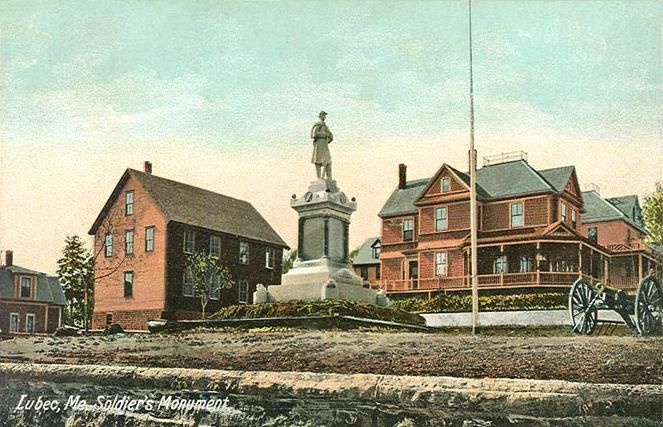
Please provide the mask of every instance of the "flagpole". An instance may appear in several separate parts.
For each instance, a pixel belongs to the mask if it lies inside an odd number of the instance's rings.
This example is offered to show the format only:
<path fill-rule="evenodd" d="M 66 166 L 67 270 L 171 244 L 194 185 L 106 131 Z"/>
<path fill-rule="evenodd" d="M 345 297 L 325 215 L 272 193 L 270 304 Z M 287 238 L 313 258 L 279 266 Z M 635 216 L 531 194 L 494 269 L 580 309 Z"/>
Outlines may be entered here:
<path fill-rule="evenodd" d="M 470 177 L 470 202 L 471 254 L 471 269 L 472 307 L 472 334 L 476 335 L 479 331 L 478 322 L 479 301 L 478 300 L 478 251 L 477 234 L 478 236 L 476 187 L 477 155 L 474 142 L 475 135 L 473 85 L 473 67 L 472 44 L 472 0 L 469 0 L 469 57 L 470 79 L 470 150 L 469 155 Z"/>

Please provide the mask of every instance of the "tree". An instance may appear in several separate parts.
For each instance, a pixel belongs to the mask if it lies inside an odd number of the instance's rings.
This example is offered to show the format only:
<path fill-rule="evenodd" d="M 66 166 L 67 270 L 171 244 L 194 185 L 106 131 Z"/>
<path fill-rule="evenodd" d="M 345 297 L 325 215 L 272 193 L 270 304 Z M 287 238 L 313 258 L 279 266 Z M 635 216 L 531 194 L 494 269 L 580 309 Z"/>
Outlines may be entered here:
<path fill-rule="evenodd" d="M 645 198 L 643 209 L 643 219 L 646 227 L 649 234 L 647 239 L 649 243 L 660 245 L 663 244 L 663 182 L 656 182 L 654 192 L 646 197 Z"/>
<path fill-rule="evenodd" d="M 67 322 L 87 328 L 90 323 L 94 305 L 94 260 L 89 250 L 79 236 L 66 236 L 62 257 L 58 261 L 57 276 L 63 288 L 68 305 L 65 309 L 65 318 Z"/>
<path fill-rule="evenodd" d="M 185 270 L 185 274 L 190 277 L 193 287 L 193 294 L 199 296 L 202 310 L 202 319 L 206 319 L 206 308 L 211 296 L 217 296 L 220 300 L 221 288 L 230 288 L 234 284 L 228 269 L 217 264 L 217 258 L 210 255 L 204 250 L 199 250 L 189 256 Z"/>
<path fill-rule="evenodd" d="M 282 274 L 286 274 L 293 266 L 298 256 L 297 248 L 293 250 L 283 252 Z"/>

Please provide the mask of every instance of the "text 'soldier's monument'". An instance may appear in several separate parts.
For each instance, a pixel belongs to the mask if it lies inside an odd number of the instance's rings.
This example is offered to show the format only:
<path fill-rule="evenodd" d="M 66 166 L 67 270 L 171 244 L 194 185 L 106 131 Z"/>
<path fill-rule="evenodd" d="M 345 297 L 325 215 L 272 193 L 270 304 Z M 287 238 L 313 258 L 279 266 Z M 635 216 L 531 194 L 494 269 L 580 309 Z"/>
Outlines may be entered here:
<path fill-rule="evenodd" d="M 383 292 L 374 290 L 362 283 L 362 279 L 352 271 L 349 259 L 349 233 L 350 217 L 356 209 L 355 199 L 350 200 L 337 186 L 336 181 L 332 180 L 332 163 L 329 145 L 334 137 L 325 122 L 326 114 L 323 110 L 319 115 L 320 120 L 314 124 L 311 130 L 311 137 L 313 141 L 313 151 L 312 162 L 315 166 L 317 179 L 310 184 L 307 191 L 300 197 L 293 195 L 290 206 L 299 213 L 298 230 L 298 257 L 292 269 L 282 276 L 282 285 L 266 287 L 259 285 L 254 295 L 255 303 L 296 300 L 335 300 L 342 299 L 386 306 L 389 302 Z"/>

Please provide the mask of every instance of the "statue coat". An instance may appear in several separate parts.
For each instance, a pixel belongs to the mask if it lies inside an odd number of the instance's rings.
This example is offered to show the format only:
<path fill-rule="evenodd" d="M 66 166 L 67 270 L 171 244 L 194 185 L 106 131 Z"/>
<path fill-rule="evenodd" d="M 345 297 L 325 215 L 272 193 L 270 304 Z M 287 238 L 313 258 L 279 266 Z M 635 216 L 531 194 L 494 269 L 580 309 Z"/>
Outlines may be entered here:
<path fill-rule="evenodd" d="M 322 121 L 318 121 L 313 125 L 311 132 L 311 136 L 313 139 L 313 144 L 314 148 L 311 162 L 315 164 L 327 165 L 331 163 L 331 156 L 328 145 L 333 139 L 333 136 L 326 124 Z"/>

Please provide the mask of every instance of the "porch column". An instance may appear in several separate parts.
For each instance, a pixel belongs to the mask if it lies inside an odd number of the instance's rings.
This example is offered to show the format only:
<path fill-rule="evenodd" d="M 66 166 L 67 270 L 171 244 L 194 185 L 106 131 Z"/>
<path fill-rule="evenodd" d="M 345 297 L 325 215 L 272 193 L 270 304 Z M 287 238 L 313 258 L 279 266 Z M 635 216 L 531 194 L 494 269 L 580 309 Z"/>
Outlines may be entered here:
<path fill-rule="evenodd" d="M 643 265 L 642 254 L 639 254 L 638 257 L 638 269 L 639 275 L 637 280 L 639 284 L 639 282 L 643 277 Z"/>
<path fill-rule="evenodd" d="M 500 286 L 503 286 L 504 284 L 504 268 L 502 268 L 502 270 L 500 273 Z M 500 257 L 503 257 L 504 255 L 504 245 L 500 245 Z M 507 259 L 506 266 L 507 272 L 508 270 L 508 266 L 510 261 L 511 260 Z"/>
<path fill-rule="evenodd" d="M 540 259 L 542 255 L 541 252 L 541 246 L 540 241 L 537 241 L 536 246 L 536 253 L 535 257 L 536 269 L 536 284 L 540 286 Z"/>
<path fill-rule="evenodd" d="M 609 283 L 609 264 L 608 259 L 606 256 L 604 259 L 604 282 L 607 286 Z"/>
<path fill-rule="evenodd" d="M 48 331 L 48 318 L 49 304 L 45 305 L 45 313 L 44 328 L 44 332 L 47 333 Z"/>
<path fill-rule="evenodd" d="M 582 243 L 580 243 L 578 249 L 578 261 L 579 265 L 578 268 L 579 278 L 582 279 L 582 269 L 583 265 L 582 248 Z"/>
<path fill-rule="evenodd" d="M 590 247 L 590 262 L 589 269 L 590 283 L 593 279 L 593 259 L 594 253 L 593 248 Z"/>

